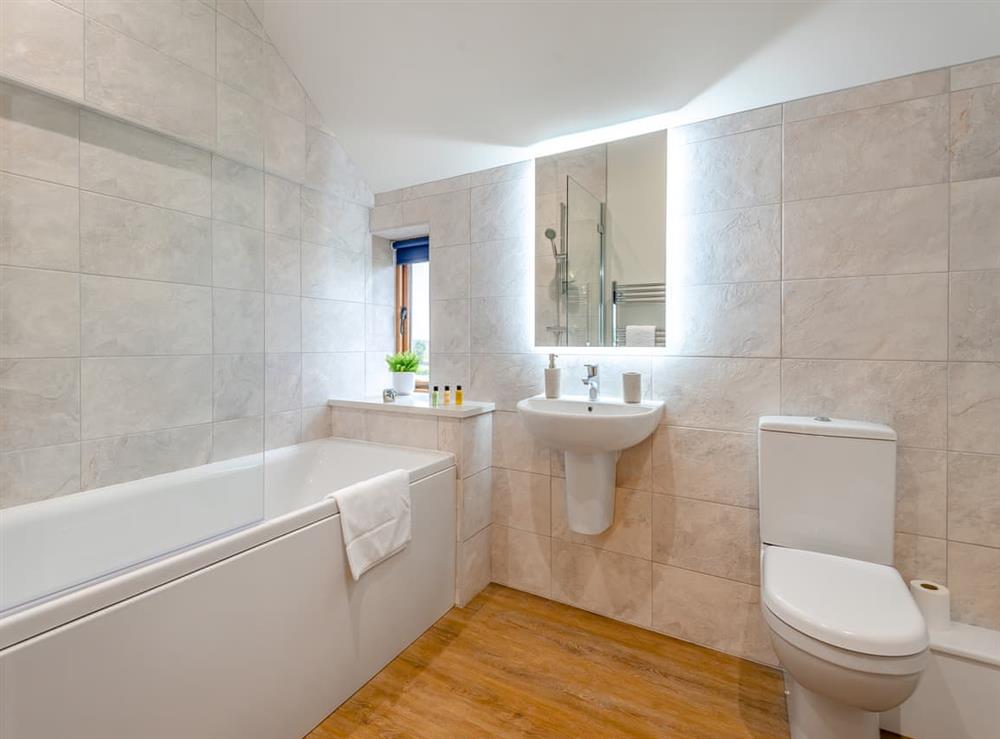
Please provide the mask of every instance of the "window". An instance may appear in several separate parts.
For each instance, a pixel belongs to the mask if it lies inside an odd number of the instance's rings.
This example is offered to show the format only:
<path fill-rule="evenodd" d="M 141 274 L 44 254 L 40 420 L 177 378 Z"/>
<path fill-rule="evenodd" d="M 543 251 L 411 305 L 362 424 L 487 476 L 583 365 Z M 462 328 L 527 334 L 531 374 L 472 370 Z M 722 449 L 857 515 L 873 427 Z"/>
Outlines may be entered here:
<path fill-rule="evenodd" d="M 429 250 L 429 238 L 422 237 L 393 242 L 396 268 L 396 352 L 411 351 L 420 356 L 420 365 L 417 372 L 417 389 L 427 391 L 429 381 L 430 339 Z"/>

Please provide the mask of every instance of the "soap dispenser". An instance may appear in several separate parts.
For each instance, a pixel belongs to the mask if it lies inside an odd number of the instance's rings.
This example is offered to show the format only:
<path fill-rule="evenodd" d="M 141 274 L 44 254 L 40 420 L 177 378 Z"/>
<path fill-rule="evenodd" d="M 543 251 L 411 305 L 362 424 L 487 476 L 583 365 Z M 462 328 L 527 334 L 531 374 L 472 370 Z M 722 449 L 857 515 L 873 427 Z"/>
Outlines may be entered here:
<path fill-rule="evenodd" d="M 549 354 L 549 366 L 544 370 L 545 376 L 545 398 L 558 398 L 560 394 L 561 378 L 561 369 L 556 366 L 555 361 L 558 355 L 554 354 Z"/>

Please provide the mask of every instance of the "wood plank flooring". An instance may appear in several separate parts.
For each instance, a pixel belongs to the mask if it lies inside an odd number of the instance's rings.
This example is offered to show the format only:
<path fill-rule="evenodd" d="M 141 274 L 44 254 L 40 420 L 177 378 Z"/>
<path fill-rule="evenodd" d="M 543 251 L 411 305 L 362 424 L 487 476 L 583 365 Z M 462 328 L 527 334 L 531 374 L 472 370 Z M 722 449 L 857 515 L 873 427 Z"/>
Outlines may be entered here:
<path fill-rule="evenodd" d="M 681 737 L 688 739 L 734 737 L 788 737 L 782 681 L 779 671 L 493 584 L 464 609 L 453 609 L 309 734 L 308 739 L 329 739 L 333 737 L 448 737 Z"/>

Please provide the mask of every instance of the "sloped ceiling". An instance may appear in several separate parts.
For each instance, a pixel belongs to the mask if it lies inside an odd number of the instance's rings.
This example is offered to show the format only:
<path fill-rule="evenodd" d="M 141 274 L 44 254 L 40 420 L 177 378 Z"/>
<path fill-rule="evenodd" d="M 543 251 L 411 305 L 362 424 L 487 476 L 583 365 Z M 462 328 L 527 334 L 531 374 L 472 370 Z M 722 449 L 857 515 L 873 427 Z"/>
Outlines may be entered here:
<path fill-rule="evenodd" d="M 267 31 L 375 191 L 383 191 L 529 158 L 540 141 L 666 112 L 671 123 L 695 120 L 1000 53 L 1000 2 L 417 2 L 337 2 L 333 0 L 250 0 Z"/>

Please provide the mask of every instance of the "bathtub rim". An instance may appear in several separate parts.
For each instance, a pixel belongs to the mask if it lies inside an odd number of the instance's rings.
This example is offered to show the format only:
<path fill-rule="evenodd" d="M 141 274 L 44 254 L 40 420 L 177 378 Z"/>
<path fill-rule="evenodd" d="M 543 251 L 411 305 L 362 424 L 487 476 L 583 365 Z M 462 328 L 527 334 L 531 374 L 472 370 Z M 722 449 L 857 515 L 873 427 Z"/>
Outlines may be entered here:
<path fill-rule="evenodd" d="M 337 504 L 332 498 L 325 498 L 300 508 L 200 542 L 196 542 L 181 550 L 166 553 L 156 558 L 56 595 L 51 598 L 12 612 L 0 619 L 0 651 L 7 650 L 35 637 L 237 555 L 250 549 L 330 517 L 339 515 Z M 328 437 L 291 446 L 300 447 L 333 443 L 379 447 L 389 451 L 403 449 L 428 454 L 428 462 L 416 468 L 409 468 L 410 485 L 433 476 L 455 471 L 455 455 L 431 449 L 391 445 L 334 437 Z"/>

